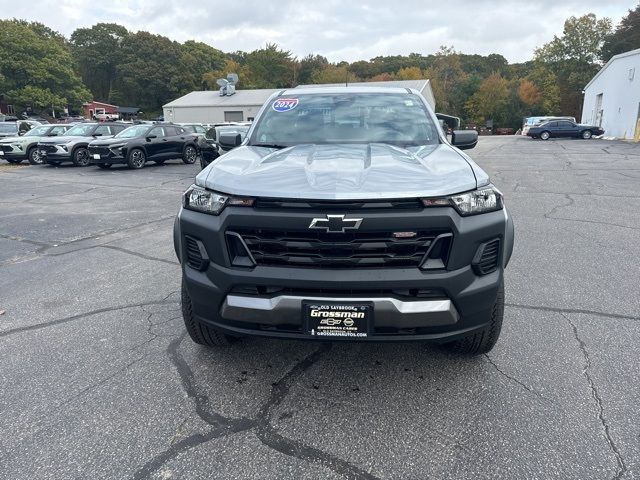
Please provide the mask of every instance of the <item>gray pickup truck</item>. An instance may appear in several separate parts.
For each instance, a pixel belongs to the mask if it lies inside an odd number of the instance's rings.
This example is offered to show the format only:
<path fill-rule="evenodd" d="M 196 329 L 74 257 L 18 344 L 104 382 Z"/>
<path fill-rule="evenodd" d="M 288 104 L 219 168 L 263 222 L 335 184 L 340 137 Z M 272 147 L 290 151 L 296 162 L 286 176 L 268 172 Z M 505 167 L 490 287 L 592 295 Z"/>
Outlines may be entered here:
<path fill-rule="evenodd" d="M 245 335 L 295 339 L 370 341 L 435 341 L 463 354 L 480 354 L 491 350 L 500 335 L 504 308 L 503 272 L 513 251 L 514 227 L 500 194 L 484 171 L 460 150 L 476 146 L 476 131 L 454 131 L 450 143 L 429 105 L 417 91 L 398 88 L 353 87 L 282 90 L 266 102 L 244 140 L 237 136 L 219 139 L 226 144 L 239 145 L 202 171 L 185 194 L 174 228 L 174 245 L 182 267 L 182 310 L 187 331 L 195 342 L 210 346 L 222 345 Z"/>

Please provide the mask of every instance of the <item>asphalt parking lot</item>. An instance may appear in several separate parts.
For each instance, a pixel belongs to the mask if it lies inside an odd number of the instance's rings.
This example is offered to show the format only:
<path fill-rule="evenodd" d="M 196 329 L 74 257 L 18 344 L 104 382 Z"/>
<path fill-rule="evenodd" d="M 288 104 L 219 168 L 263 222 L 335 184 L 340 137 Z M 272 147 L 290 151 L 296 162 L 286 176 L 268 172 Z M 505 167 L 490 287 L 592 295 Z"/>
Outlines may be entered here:
<path fill-rule="evenodd" d="M 315 478 L 456 479 L 499 478 L 640 479 L 640 345 L 640 146 L 622 142 L 566 140 L 536 141 L 519 137 L 481 137 L 478 147 L 469 152 L 502 189 L 516 225 L 516 246 L 506 276 L 505 323 L 500 341 L 488 356 L 459 358 L 433 346 L 413 344 L 316 343 L 245 339 L 226 349 L 208 350 L 185 338 L 179 306 L 180 270 L 173 252 L 171 228 L 182 194 L 200 168 L 175 162 L 139 170 L 0 166 L 0 311 L 0 457 L 0 477 L 8 479 L 244 479 Z"/>

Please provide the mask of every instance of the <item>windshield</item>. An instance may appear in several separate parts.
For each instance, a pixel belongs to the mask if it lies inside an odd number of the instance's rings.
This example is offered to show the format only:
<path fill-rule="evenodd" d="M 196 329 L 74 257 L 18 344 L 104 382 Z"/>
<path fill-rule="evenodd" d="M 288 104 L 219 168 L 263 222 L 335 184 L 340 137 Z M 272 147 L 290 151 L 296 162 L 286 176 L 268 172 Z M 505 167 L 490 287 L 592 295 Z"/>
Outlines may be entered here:
<path fill-rule="evenodd" d="M 90 136 L 96 124 L 80 124 L 73 127 L 66 132 L 65 135 L 72 136 Z"/>
<path fill-rule="evenodd" d="M 23 135 L 26 137 L 29 136 L 42 136 L 46 135 L 48 130 L 51 127 L 47 126 L 39 126 L 35 128 L 34 128 Z"/>
<path fill-rule="evenodd" d="M 128 138 L 141 137 L 146 134 L 150 127 L 147 125 L 135 125 L 137 126 L 132 126 L 125 129 L 117 134 L 116 134 L 114 138 Z"/>
<path fill-rule="evenodd" d="M 287 146 L 310 143 L 314 144 L 329 143 L 384 143 L 405 146 L 415 146 L 439 143 L 438 134 L 436 126 L 419 98 L 409 94 L 351 93 L 291 95 L 274 99 L 257 122 L 250 144 L 255 145 L 265 144 Z"/>
<path fill-rule="evenodd" d="M 0 133 L 13 133 L 18 131 L 18 129 L 17 124 L 13 123 L 0 123 Z"/>

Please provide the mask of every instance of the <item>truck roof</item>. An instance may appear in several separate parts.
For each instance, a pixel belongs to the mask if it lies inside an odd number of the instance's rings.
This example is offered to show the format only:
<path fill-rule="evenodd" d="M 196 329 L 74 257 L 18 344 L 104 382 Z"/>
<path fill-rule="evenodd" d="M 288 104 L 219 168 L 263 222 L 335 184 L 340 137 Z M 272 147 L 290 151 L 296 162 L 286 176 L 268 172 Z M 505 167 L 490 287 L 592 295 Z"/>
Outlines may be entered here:
<path fill-rule="evenodd" d="M 412 89 L 398 87 L 362 86 L 342 86 L 340 87 L 308 87 L 291 89 L 287 89 L 280 92 L 279 96 L 288 95 L 296 96 L 301 95 L 341 94 L 342 93 L 365 93 L 388 94 L 401 94 L 418 93 L 416 90 Z"/>

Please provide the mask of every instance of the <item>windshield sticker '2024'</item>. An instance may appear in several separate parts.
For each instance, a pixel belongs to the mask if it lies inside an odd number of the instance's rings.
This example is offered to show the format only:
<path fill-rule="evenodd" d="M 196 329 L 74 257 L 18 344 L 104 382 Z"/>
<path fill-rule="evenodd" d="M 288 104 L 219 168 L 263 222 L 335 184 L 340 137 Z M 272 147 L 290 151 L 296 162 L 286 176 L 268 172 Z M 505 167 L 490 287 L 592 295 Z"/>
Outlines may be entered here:
<path fill-rule="evenodd" d="M 272 105 L 273 110 L 277 112 L 284 112 L 289 111 L 293 109 L 298 105 L 299 101 L 297 98 L 280 98 L 275 101 Z"/>

